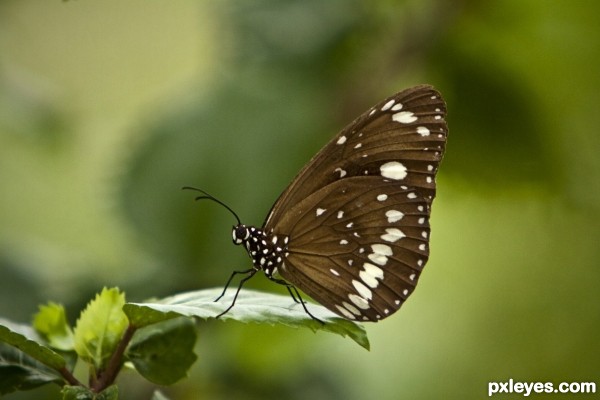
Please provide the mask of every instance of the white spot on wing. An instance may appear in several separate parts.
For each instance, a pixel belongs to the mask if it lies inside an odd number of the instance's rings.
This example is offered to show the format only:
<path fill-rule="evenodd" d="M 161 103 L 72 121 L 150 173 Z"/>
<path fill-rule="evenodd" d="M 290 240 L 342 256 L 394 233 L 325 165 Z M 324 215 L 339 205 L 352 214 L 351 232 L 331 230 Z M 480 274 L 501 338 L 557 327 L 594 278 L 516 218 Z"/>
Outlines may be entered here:
<path fill-rule="evenodd" d="M 330 269 L 330 272 L 335 275 L 338 276 L 340 276 L 340 274 L 334 269 Z"/>
<path fill-rule="evenodd" d="M 402 231 L 396 228 L 387 228 L 386 230 L 386 234 L 381 235 L 381 239 L 393 243 L 406 236 Z"/>
<path fill-rule="evenodd" d="M 355 319 L 355 316 L 349 311 L 345 308 L 339 305 L 336 305 L 336 307 L 339 311 L 345 317 L 349 319 Z"/>
<path fill-rule="evenodd" d="M 393 223 L 398 221 L 402 219 L 404 215 L 403 213 L 397 210 L 387 210 L 385 214 L 388 220 L 388 223 Z"/>
<path fill-rule="evenodd" d="M 402 103 L 398 103 L 394 105 L 391 109 L 393 111 L 399 111 L 403 108 L 403 104 Z"/>
<path fill-rule="evenodd" d="M 419 127 L 417 127 L 417 133 L 422 136 L 428 136 L 430 135 L 430 131 L 427 127 L 421 126 Z"/>
<path fill-rule="evenodd" d="M 386 178 L 396 180 L 400 180 L 404 179 L 407 175 L 407 168 L 401 163 L 396 161 L 392 161 L 384 164 L 380 166 L 381 175 Z"/>
<path fill-rule="evenodd" d="M 348 310 L 352 313 L 356 315 L 360 315 L 361 313 L 357 308 L 350 304 L 346 302 L 342 302 L 342 306 Z"/>
<path fill-rule="evenodd" d="M 334 172 L 338 172 L 340 173 L 340 177 L 338 178 L 342 178 L 348 173 L 343 169 L 338 167 L 338 168 L 335 169 Z"/>
<path fill-rule="evenodd" d="M 382 269 L 372 264 L 368 263 L 364 263 L 363 266 L 364 269 L 360 271 L 359 276 L 368 286 L 372 288 L 376 288 L 379 282 L 376 280 L 382 280 L 384 276 L 384 273 Z"/>
<path fill-rule="evenodd" d="M 343 144 L 345 143 L 347 139 L 346 136 L 341 136 L 336 143 L 339 145 Z"/>
<path fill-rule="evenodd" d="M 377 200 L 379 201 L 383 201 L 387 200 L 388 196 L 385 194 L 381 194 L 377 196 Z"/>
<path fill-rule="evenodd" d="M 379 265 L 385 265 L 388 260 L 388 256 L 391 256 L 393 254 L 390 246 L 382 244 L 375 244 L 371 246 L 373 253 L 369 254 L 368 257 L 370 260 Z"/>
<path fill-rule="evenodd" d="M 353 304 L 362 309 L 368 309 L 369 307 L 367 300 L 355 294 L 349 294 L 348 297 Z"/>
<path fill-rule="evenodd" d="M 390 100 L 380 109 L 383 111 L 385 111 L 389 109 L 394 105 L 395 101 L 394 99 Z"/>
<path fill-rule="evenodd" d="M 352 283 L 355 288 L 361 297 L 365 299 L 372 299 L 372 293 L 370 289 L 368 288 L 362 283 L 356 280 L 353 280 Z"/>
<path fill-rule="evenodd" d="M 317 208 L 316 212 L 316 216 L 319 216 L 323 214 L 326 210 L 326 209 L 321 208 Z"/>
<path fill-rule="evenodd" d="M 379 283 L 375 278 L 364 271 L 360 271 L 359 275 L 361 279 L 365 284 L 371 288 L 376 289 Z"/>
<path fill-rule="evenodd" d="M 390 256 L 393 254 L 390 246 L 383 244 L 372 244 L 371 247 L 374 253 L 381 254 L 381 255 Z"/>
<path fill-rule="evenodd" d="M 414 122 L 418 119 L 414 114 L 413 112 L 407 111 L 402 111 L 392 115 L 392 120 L 401 123 L 406 124 Z"/>
<path fill-rule="evenodd" d="M 338 219 L 341 219 L 343 217 L 344 213 L 344 211 L 340 211 L 342 210 L 338 211 L 337 216 Z"/>

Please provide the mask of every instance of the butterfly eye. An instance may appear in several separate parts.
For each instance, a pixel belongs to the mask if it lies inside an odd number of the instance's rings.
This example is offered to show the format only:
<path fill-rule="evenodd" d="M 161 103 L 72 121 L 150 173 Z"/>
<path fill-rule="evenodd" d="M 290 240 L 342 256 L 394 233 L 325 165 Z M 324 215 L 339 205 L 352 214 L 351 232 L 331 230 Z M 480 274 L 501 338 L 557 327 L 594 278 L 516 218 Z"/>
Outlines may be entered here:
<path fill-rule="evenodd" d="M 238 225 L 233 228 L 232 235 L 233 240 L 234 244 L 240 244 L 249 237 L 249 232 L 248 228 L 244 225 Z"/>

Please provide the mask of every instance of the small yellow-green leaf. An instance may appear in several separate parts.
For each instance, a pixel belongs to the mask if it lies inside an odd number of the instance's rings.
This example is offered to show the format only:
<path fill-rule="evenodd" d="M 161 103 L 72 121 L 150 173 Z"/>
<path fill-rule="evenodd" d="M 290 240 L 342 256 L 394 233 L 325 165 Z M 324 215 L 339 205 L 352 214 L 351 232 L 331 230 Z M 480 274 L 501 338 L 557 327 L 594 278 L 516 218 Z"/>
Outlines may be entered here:
<path fill-rule="evenodd" d="M 62 305 L 50 302 L 48 304 L 39 306 L 39 312 L 34 316 L 33 325 L 37 332 L 43 336 L 48 342 L 50 346 L 56 349 L 66 351 L 72 351 L 74 347 L 72 330 L 67 321 L 65 309 Z"/>
<path fill-rule="evenodd" d="M 107 361 L 114 351 L 124 332 L 128 325 L 128 319 L 121 309 L 125 303 L 125 295 L 116 288 L 108 289 L 104 288 L 101 293 L 97 295 L 95 299 L 90 302 L 86 308 L 81 314 L 74 331 L 74 346 L 75 350 L 80 357 L 87 362 L 93 363 L 97 369 L 104 367 Z"/>

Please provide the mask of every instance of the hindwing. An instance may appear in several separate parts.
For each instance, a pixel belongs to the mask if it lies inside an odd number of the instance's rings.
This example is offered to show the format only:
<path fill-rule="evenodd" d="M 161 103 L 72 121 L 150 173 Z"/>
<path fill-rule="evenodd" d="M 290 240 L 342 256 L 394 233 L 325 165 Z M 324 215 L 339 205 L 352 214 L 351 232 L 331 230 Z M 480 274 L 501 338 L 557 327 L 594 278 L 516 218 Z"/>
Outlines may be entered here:
<path fill-rule="evenodd" d="M 412 292 L 429 254 L 429 202 L 418 196 L 414 189 L 372 177 L 355 177 L 349 179 L 337 181 L 310 196 L 291 209 L 286 215 L 294 219 L 293 223 L 283 218 L 282 226 L 290 223 L 288 253 L 279 271 L 282 277 L 302 290 L 329 309 L 348 318 L 375 321 L 394 313 Z M 278 232 L 282 228 L 275 226 L 273 231 Z"/>

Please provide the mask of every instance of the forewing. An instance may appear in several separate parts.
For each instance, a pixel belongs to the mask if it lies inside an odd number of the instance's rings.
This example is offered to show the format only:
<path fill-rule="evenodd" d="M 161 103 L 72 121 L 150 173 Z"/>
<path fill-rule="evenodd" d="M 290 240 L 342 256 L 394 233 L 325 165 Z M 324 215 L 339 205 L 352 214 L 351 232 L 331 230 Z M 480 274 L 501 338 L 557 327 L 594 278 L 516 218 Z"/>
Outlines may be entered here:
<path fill-rule="evenodd" d="M 446 106 L 441 96 L 432 86 L 421 85 L 400 92 L 384 100 L 367 111 L 346 127 L 310 160 L 280 196 L 269 213 L 263 226 L 267 232 L 275 225 L 290 208 L 308 196 L 334 182 L 358 176 L 387 174 L 394 177 L 405 175 L 401 183 L 410 186 L 422 197 L 431 200 L 435 195 L 435 183 L 433 179 L 445 148 L 447 129 L 445 120 Z M 390 163 L 386 169 L 381 169 L 386 163 Z"/>

